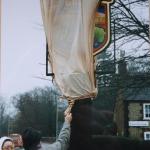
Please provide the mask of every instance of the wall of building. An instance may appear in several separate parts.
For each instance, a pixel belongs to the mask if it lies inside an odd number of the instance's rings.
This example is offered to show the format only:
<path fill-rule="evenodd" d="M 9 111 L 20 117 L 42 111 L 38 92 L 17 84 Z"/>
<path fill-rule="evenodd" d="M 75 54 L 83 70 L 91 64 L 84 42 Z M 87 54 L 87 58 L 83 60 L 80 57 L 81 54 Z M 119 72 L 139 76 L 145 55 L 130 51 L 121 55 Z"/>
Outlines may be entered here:
<path fill-rule="evenodd" d="M 139 103 L 129 103 L 128 106 L 128 117 L 129 121 L 132 120 L 130 121 L 135 121 L 142 120 L 143 115 L 142 114 L 142 105 Z"/>
<path fill-rule="evenodd" d="M 143 103 L 140 103 L 136 102 L 138 103 L 133 102 L 132 104 L 132 102 L 128 104 L 128 121 L 143 121 Z M 149 128 L 150 131 L 150 126 L 148 127 L 143 127 L 139 126 L 141 127 L 128 127 L 129 137 L 136 138 L 143 140 L 144 136 L 144 130 L 147 128 Z"/>

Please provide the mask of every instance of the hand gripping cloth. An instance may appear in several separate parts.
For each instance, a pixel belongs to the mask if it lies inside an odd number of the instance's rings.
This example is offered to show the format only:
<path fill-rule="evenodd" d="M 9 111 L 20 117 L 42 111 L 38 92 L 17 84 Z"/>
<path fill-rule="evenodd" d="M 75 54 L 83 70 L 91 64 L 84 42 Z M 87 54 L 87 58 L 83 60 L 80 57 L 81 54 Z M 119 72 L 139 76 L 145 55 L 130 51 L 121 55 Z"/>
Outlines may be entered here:
<path fill-rule="evenodd" d="M 44 26 L 45 31 L 48 44 L 49 57 L 49 61 L 51 65 L 52 70 L 55 75 L 54 81 L 57 84 L 61 91 L 63 96 L 69 100 L 83 99 L 85 98 L 96 97 L 97 91 L 95 84 L 94 68 L 93 61 L 94 61 L 93 56 L 93 35 L 94 21 L 97 4 L 99 0 L 41 0 L 41 7 Z"/>

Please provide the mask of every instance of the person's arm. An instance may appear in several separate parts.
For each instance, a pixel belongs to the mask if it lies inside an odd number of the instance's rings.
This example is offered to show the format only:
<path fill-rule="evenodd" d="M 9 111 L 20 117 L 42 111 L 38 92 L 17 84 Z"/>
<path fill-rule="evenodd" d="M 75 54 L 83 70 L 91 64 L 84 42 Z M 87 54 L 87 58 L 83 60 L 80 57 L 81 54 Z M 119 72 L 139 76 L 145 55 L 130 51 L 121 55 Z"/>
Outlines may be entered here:
<path fill-rule="evenodd" d="M 68 146 L 69 146 L 70 136 L 70 123 L 72 119 L 72 114 L 70 113 L 71 114 L 67 114 L 65 118 L 65 121 L 58 137 L 58 138 L 55 143 L 51 144 L 47 150 L 67 150 Z"/>
<path fill-rule="evenodd" d="M 65 123 L 64 121 L 63 128 L 61 130 L 59 135 L 57 141 L 61 143 L 61 149 L 63 150 L 67 149 L 70 139 L 70 129 L 71 131 L 70 127 L 70 123 L 72 119 L 72 114 L 70 113 L 68 114 L 66 114 L 65 119 Z"/>
<path fill-rule="evenodd" d="M 70 124 L 68 122 L 64 122 L 63 127 L 60 132 L 60 133 L 56 142 L 59 142 L 61 145 L 61 150 L 65 150 L 69 147 L 68 146 L 70 139 Z"/>

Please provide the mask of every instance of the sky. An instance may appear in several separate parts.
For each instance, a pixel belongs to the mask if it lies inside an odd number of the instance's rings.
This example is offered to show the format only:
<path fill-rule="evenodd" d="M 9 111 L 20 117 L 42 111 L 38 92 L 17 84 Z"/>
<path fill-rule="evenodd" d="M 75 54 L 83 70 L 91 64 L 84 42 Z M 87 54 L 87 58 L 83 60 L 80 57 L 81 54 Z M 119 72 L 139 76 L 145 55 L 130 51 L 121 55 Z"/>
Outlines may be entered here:
<path fill-rule="evenodd" d="M 45 73 L 45 65 L 40 65 L 45 63 L 45 34 L 42 25 L 42 20 L 40 6 L 40 0 L 2 0 L 2 11 L 1 46 L 1 95 L 4 97 L 8 97 L 34 89 L 36 87 L 52 86 L 51 81 L 43 80 L 39 79 L 34 77 L 36 76 L 46 78 Z M 52 79 L 49 76 L 48 79 Z"/>

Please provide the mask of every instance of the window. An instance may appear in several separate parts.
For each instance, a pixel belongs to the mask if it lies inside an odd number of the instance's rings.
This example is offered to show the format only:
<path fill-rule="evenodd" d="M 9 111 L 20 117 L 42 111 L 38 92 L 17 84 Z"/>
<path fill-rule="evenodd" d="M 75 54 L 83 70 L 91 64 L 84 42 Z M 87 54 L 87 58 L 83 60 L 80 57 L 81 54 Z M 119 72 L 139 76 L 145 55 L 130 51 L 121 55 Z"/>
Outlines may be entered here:
<path fill-rule="evenodd" d="M 150 132 L 144 132 L 144 140 L 150 140 Z"/>
<path fill-rule="evenodd" d="M 144 117 L 142 118 L 149 120 L 150 120 L 150 103 L 148 104 L 144 104 L 143 107 L 143 111 Z"/>

